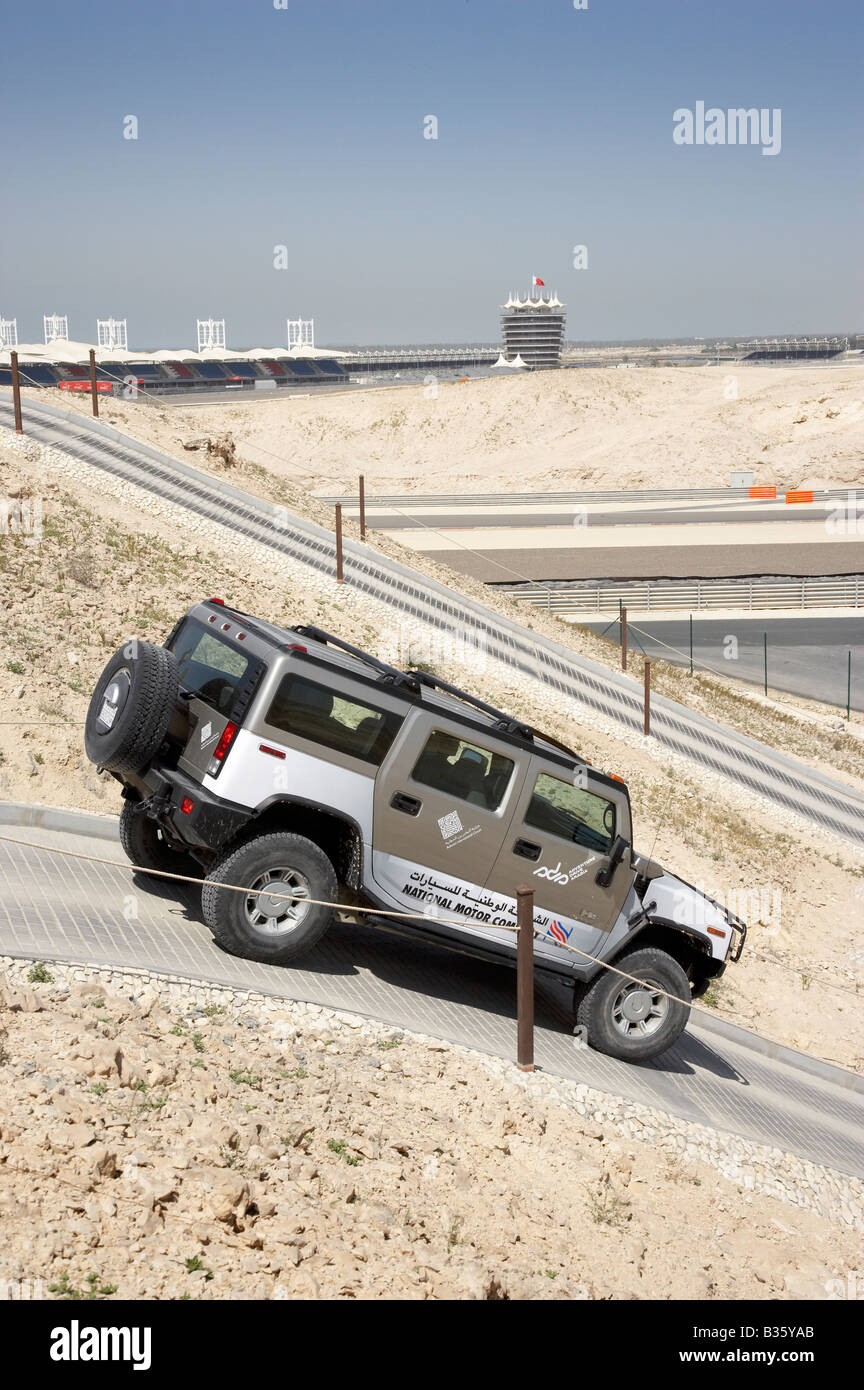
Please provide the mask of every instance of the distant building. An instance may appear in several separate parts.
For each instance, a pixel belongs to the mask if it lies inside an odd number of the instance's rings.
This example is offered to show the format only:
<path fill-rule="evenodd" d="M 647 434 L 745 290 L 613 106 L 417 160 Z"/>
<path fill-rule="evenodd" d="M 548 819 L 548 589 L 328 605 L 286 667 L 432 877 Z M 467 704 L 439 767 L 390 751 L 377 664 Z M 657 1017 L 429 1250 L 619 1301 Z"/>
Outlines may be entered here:
<path fill-rule="evenodd" d="M 566 313 L 565 307 L 555 294 L 521 298 L 511 293 L 502 308 L 501 322 L 505 356 L 509 359 L 519 357 L 526 366 L 539 368 L 553 368 L 559 366 L 562 351 Z"/>

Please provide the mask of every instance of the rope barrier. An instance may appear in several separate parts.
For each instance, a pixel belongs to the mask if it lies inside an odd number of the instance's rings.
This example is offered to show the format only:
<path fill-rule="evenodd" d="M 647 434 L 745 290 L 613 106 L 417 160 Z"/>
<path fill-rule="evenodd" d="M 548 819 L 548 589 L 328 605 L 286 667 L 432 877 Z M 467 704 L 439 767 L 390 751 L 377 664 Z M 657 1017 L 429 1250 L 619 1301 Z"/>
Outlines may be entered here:
<path fill-rule="evenodd" d="M 150 869 L 78 851 L 43 845 L 14 837 L 0 835 L 0 843 L 8 843 L 93 863 L 103 864 L 121 870 L 200 886 L 201 879 L 190 875 L 176 874 L 169 871 Z M 422 913 L 388 910 L 274 892 L 266 889 L 267 896 L 275 901 L 302 902 L 331 908 L 341 913 L 360 913 L 374 916 L 416 921 Z M 557 946 L 630 982 L 644 987 L 645 981 L 569 943 L 555 942 Z M 707 1009 L 691 999 L 684 999 L 653 985 L 651 991 L 707 1017 L 716 1017 L 716 1011 Z M 208 879 L 214 886 L 249 895 L 250 888 Z M 446 918 L 435 915 L 434 920 L 444 925 L 464 927 L 466 918 Z M 518 927 L 505 924 L 496 924 L 494 929 L 516 933 Z M 535 938 L 548 941 L 546 934 L 534 925 L 533 930 Z M 759 1032 L 759 1037 L 782 1046 L 788 1045 Z M 835 985 L 828 981 L 818 981 L 824 985 L 846 991 L 847 987 Z M 730 1010 L 728 1016 L 734 1020 L 735 1016 Z"/>

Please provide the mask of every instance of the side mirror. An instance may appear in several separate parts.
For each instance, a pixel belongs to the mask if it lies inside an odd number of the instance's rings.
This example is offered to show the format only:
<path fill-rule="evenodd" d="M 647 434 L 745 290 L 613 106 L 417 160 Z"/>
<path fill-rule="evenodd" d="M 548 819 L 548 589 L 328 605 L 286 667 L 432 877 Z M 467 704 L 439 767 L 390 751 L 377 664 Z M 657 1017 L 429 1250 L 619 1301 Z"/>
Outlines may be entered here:
<path fill-rule="evenodd" d="M 629 847 L 629 843 L 623 836 L 617 835 L 611 846 L 606 864 L 599 869 L 595 877 L 595 884 L 605 888 L 610 884 L 617 868 Z"/>

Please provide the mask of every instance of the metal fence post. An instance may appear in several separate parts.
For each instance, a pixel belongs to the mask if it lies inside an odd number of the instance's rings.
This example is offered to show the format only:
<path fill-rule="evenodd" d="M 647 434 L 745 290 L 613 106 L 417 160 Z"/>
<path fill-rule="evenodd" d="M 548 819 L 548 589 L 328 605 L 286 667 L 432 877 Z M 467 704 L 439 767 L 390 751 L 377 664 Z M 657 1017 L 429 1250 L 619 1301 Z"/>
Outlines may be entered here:
<path fill-rule="evenodd" d="M 12 376 L 13 400 L 15 428 L 16 434 L 23 434 L 20 387 L 20 381 L 17 351 L 10 351 L 10 361 Z"/>
<path fill-rule="evenodd" d="M 534 891 L 530 886 L 523 884 L 516 889 L 517 907 L 517 1064 L 519 1071 L 534 1072 L 534 970 L 533 917 Z"/>
<path fill-rule="evenodd" d="M 336 553 L 336 580 L 337 584 L 343 584 L 343 557 L 342 534 L 342 508 L 341 504 L 336 504 L 335 509 Z"/>
<path fill-rule="evenodd" d="M 621 606 L 620 611 L 621 641 L 621 667 L 622 671 L 627 671 L 627 656 L 628 652 L 627 635 L 627 612 L 626 607 Z"/>
<path fill-rule="evenodd" d="M 360 534 L 361 540 L 365 540 L 366 536 L 365 490 L 365 483 L 364 474 L 359 475 L 359 512 Z"/>
<path fill-rule="evenodd" d="M 643 731 L 647 737 L 650 733 L 650 685 L 651 661 L 646 657 L 644 663 L 644 708 Z"/>
<path fill-rule="evenodd" d="M 95 418 L 98 418 L 99 411 L 98 406 L 98 397 L 95 354 L 95 350 L 90 348 L 89 357 L 90 381 L 92 404 L 92 413 Z"/>
<path fill-rule="evenodd" d="M 852 652 L 850 647 L 847 656 L 847 723 L 851 717 L 851 681 L 852 659 Z"/>
<path fill-rule="evenodd" d="M 767 632 L 763 632 L 763 654 L 764 676 L 764 694 L 767 698 L 768 690 L 768 677 L 767 654 L 768 645 L 767 642 Z"/>
<path fill-rule="evenodd" d="M 689 638 L 690 660 L 690 675 L 693 676 L 693 617 L 691 613 L 689 616 Z"/>

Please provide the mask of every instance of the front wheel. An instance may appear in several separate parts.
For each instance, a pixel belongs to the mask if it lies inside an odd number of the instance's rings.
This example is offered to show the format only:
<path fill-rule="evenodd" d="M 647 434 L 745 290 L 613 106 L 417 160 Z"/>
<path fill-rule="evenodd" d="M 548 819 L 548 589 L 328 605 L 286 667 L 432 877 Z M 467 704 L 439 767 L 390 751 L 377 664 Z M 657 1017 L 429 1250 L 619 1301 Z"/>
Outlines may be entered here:
<path fill-rule="evenodd" d="M 658 948 L 643 948 L 623 957 L 614 964 L 624 975 L 603 969 L 576 1004 L 576 1019 L 585 1029 L 588 1044 L 597 1050 L 622 1060 L 641 1061 L 656 1057 L 671 1047 L 684 1031 L 690 1014 L 689 1004 L 680 1002 L 691 997 L 690 983 L 684 970 L 674 958 Z"/>
<path fill-rule="evenodd" d="M 325 933 L 333 921 L 333 909 L 325 905 L 335 902 L 338 888 L 335 870 L 330 860 L 314 842 L 293 833 L 278 832 L 259 836 L 224 854 L 212 865 L 203 883 L 202 904 L 204 918 L 218 945 L 230 953 L 267 963 L 284 964 L 313 947 Z M 245 891 L 222 885 L 237 885 Z"/>

